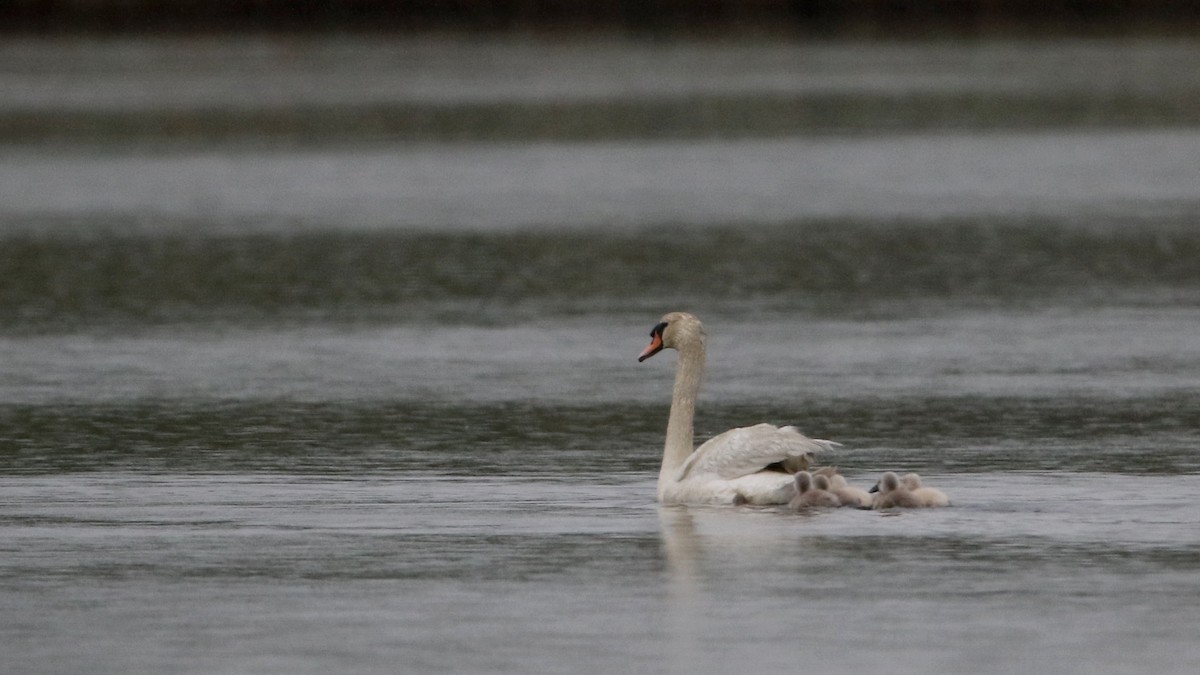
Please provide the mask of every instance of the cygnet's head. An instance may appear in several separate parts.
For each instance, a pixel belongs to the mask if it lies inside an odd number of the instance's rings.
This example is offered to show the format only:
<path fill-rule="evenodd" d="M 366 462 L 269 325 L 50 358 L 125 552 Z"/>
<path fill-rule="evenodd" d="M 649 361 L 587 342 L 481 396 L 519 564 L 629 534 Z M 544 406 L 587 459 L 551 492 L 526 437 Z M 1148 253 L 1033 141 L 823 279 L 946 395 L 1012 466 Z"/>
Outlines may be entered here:
<path fill-rule="evenodd" d="M 886 494 L 899 488 L 899 479 L 896 473 L 889 471 L 883 474 L 879 483 L 879 491 Z"/>
<path fill-rule="evenodd" d="M 910 490 L 915 490 L 922 487 L 922 482 L 920 476 L 916 473 L 909 472 L 900 478 L 901 484 L 906 488 Z"/>
<path fill-rule="evenodd" d="M 824 475 L 818 475 L 813 478 L 813 486 L 819 490 L 830 490 L 831 488 L 830 480 Z"/>
<path fill-rule="evenodd" d="M 800 471 L 795 474 L 795 482 L 799 493 L 803 494 L 811 488 L 813 484 L 813 479 L 811 474 L 806 471 Z"/>

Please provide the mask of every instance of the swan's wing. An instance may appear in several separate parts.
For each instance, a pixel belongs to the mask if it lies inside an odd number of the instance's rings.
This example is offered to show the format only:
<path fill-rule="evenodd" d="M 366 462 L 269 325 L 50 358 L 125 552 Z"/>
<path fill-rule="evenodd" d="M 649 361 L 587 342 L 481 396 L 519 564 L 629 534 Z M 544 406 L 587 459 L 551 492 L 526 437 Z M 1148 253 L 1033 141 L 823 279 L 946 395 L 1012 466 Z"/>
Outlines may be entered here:
<path fill-rule="evenodd" d="M 772 464 L 815 454 L 840 445 L 830 441 L 808 438 L 791 426 L 779 427 L 763 423 L 754 426 L 731 429 L 708 440 L 692 453 L 681 468 L 678 479 L 682 481 L 690 476 L 711 475 L 726 480 L 730 480 L 755 473 Z"/>

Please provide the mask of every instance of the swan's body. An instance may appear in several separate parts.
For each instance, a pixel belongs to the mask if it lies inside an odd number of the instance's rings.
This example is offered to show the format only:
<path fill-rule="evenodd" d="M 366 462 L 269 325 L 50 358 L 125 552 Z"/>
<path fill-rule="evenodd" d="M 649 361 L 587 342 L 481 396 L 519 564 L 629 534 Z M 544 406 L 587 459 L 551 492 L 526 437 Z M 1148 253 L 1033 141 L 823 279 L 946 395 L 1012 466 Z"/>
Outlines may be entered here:
<path fill-rule="evenodd" d="M 665 348 L 674 348 L 679 353 L 662 462 L 657 485 L 657 497 L 660 502 L 671 504 L 786 504 L 797 494 L 791 471 L 807 468 L 813 454 L 838 444 L 827 441 L 807 438 L 792 426 L 778 427 L 766 423 L 729 430 L 710 439 L 693 451 L 695 402 L 701 383 L 706 358 L 705 335 L 700 321 L 688 313 L 675 312 L 665 315 L 651 333 L 651 342 L 638 357 L 641 362 Z"/>
<path fill-rule="evenodd" d="M 794 510 L 799 510 L 817 507 L 830 507 L 835 508 L 841 506 L 841 501 L 836 495 L 829 491 L 829 481 L 825 476 L 819 475 L 814 477 L 808 471 L 800 471 L 795 474 L 794 481 L 796 485 L 797 495 L 789 501 L 789 507 Z"/>
<path fill-rule="evenodd" d="M 873 509 L 901 508 L 918 508 L 925 505 L 901 483 L 896 473 L 888 471 L 884 473 L 878 484 L 878 493 L 874 496 Z"/>
<path fill-rule="evenodd" d="M 836 473 L 829 477 L 830 491 L 839 498 L 842 506 L 861 508 L 871 508 L 873 501 L 872 496 L 865 490 L 848 484 L 844 477 Z"/>
<path fill-rule="evenodd" d="M 926 507 L 941 507 L 949 505 L 949 500 L 947 495 L 943 492 L 935 488 L 924 486 L 919 475 L 915 473 L 908 473 L 900 478 L 901 484 L 906 488 Z"/>

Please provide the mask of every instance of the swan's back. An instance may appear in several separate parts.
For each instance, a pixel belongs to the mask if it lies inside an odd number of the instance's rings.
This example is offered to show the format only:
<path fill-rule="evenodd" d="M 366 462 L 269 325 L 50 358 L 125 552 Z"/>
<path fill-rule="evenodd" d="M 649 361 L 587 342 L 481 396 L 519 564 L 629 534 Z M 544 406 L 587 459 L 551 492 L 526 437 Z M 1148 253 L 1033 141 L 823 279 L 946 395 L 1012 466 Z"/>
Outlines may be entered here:
<path fill-rule="evenodd" d="M 781 462 L 796 463 L 803 467 L 810 463 L 813 455 L 839 445 L 834 442 L 809 438 L 791 426 L 779 427 L 766 423 L 732 429 L 713 437 L 696 449 L 686 460 L 679 473 L 678 480 L 707 475 L 727 480 L 749 475 L 763 470 L 767 466 Z"/>

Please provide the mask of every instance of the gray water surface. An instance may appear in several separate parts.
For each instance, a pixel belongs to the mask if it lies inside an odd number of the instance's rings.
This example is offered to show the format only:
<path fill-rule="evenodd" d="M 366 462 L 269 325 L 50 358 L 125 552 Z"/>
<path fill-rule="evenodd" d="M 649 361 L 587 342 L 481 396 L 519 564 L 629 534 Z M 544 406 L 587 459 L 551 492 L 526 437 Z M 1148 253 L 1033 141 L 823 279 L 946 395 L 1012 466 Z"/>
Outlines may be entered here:
<path fill-rule="evenodd" d="M 926 475 L 955 495 L 953 508 L 891 515 L 843 510 L 806 517 L 778 512 L 654 506 L 650 480 L 630 474 L 602 478 L 410 475 L 335 479 L 285 476 L 102 474 L 94 477 L 5 479 L 7 604 L 8 666 L 18 672 L 95 669 L 97 653 L 108 672 L 323 672 L 352 664 L 355 671 L 583 671 L 713 672 L 748 662 L 770 671 L 813 658 L 846 673 L 896 658 L 914 670 L 1020 672 L 1036 666 L 1071 672 L 1185 671 L 1200 656 L 1189 636 L 1197 616 L 1195 593 L 1200 515 L 1187 505 L 1193 481 L 1177 477 L 1011 472 L 998 475 Z"/>
<path fill-rule="evenodd" d="M 96 155 L 14 152 L 0 166 L 0 217 L 48 227 L 60 223 L 121 221 L 124 229 L 189 227 L 198 221 L 226 226 L 256 223 L 247 229 L 347 228 L 494 229 L 719 225 L 738 222 L 766 225 L 824 218 L 865 220 L 963 217 L 1054 218 L 1088 222 L 1152 215 L 1169 219 L 1200 210 L 1195 187 L 1200 175 L 1200 133 L 1193 129 L 1145 130 L 906 134 L 882 138 L 803 138 L 637 143 L 623 142 L 469 146 L 403 146 L 366 149 L 239 152 L 107 153 Z"/>
<path fill-rule="evenodd" d="M 0 322 L 0 671 L 18 673 L 771 672 L 1190 673 L 1200 667 L 1200 510 L 1192 503 L 1200 467 L 1200 51 L 1188 40 L 1142 39 L 876 43 L 684 42 L 212 37 L 208 38 L 4 40 L 0 54 Z M 800 515 L 780 509 L 662 507 L 653 502 L 675 355 L 635 362 L 659 316 L 676 308 L 697 312 L 709 330 L 709 369 L 697 409 L 697 438 L 767 420 L 844 444 L 820 459 L 867 488 L 886 470 L 915 471 L 951 497 L 952 507 L 897 513 L 845 510 Z"/>

